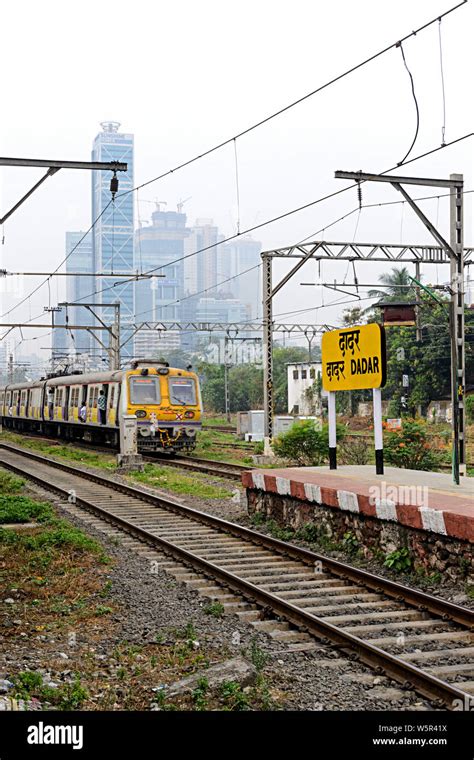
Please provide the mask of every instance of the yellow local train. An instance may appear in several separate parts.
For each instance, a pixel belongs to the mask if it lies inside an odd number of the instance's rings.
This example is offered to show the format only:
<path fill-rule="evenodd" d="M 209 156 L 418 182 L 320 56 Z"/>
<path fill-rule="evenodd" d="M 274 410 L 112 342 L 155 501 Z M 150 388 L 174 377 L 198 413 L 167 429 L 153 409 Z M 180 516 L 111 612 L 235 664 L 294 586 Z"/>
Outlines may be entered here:
<path fill-rule="evenodd" d="M 12 384 L 0 387 L 0 417 L 5 428 L 23 432 L 33 431 L 68 440 L 82 440 L 93 443 L 106 443 L 118 448 L 120 441 L 120 420 L 122 415 L 133 415 L 137 418 L 138 450 L 164 452 L 172 454 L 178 451 L 190 451 L 195 447 L 197 430 L 201 427 L 202 407 L 198 376 L 193 372 L 170 367 L 166 364 L 143 360 L 131 362 L 131 369 L 54 377 L 37 381 Z"/>

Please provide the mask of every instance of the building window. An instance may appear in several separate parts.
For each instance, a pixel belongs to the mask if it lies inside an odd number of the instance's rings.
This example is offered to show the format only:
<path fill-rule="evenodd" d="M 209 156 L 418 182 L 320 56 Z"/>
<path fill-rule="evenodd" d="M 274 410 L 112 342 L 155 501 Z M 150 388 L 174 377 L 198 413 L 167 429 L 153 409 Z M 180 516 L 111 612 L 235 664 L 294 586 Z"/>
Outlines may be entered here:
<path fill-rule="evenodd" d="M 298 370 L 293 370 L 293 379 L 297 380 L 299 377 L 299 375 Z"/>
<path fill-rule="evenodd" d="M 302 379 L 306 379 L 307 377 L 307 372 L 306 370 L 302 370 L 301 375 Z"/>
<path fill-rule="evenodd" d="M 310 371 L 310 379 L 315 379 L 316 375 L 316 371 L 315 368 L 311 368 Z"/>

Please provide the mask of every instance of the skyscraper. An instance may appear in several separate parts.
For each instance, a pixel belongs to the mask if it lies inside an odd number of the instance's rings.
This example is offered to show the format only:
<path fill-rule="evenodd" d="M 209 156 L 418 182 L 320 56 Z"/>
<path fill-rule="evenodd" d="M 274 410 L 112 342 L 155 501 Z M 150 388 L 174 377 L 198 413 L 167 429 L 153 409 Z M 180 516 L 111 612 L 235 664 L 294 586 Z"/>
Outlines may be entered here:
<path fill-rule="evenodd" d="M 184 280 L 186 292 L 191 294 L 215 288 L 219 285 L 218 272 L 218 259 L 222 252 L 222 247 L 216 245 L 225 238 L 214 224 L 212 219 L 197 219 L 185 244 L 185 254 L 192 254 L 198 251 L 203 251 L 185 260 Z"/>
<path fill-rule="evenodd" d="M 249 319 L 255 319 L 261 312 L 261 283 L 260 270 L 257 268 L 260 262 L 261 243 L 252 239 L 250 234 L 224 245 L 219 260 L 218 276 L 220 281 L 233 277 L 231 281 L 222 287 L 230 291 L 236 299 L 240 300 L 246 307 Z"/>
<path fill-rule="evenodd" d="M 128 171 L 119 173 L 119 189 L 115 201 L 111 203 L 110 182 L 110 171 L 92 171 L 92 220 L 96 221 L 93 231 L 93 263 L 95 272 L 108 273 L 133 273 L 134 259 L 134 216 L 133 193 L 128 191 L 133 188 L 134 164 L 134 135 L 119 132 L 120 122 L 101 122 L 102 130 L 96 137 L 93 144 L 92 161 L 115 161 L 128 163 Z M 112 275 L 110 279 L 105 277 L 97 278 L 94 290 L 99 291 L 90 301 L 105 303 L 120 302 L 121 344 L 133 335 L 131 327 L 134 322 L 134 282 L 126 282 L 116 285 L 117 281 Z M 123 360 L 129 358 L 133 355 L 132 339 L 128 341 L 121 350 Z M 112 324 L 114 310 L 103 308 L 102 316 L 108 324 Z"/>
<path fill-rule="evenodd" d="M 180 306 L 176 303 L 182 295 L 184 288 L 184 270 L 183 265 L 184 243 L 190 232 L 186 225 L 186 214 L 178 212 L 162 211 L 157 203 L 157 209 L 153 212 L 151 225 L 143 226 L 137 230 L 135 243 L 136 261 L 136 270 L 145 272 L 156 269 L 157 275 L 165 275 L 150 279 L 138 280 L 135 285 L 136 321 L 176 321 L 180 319 Z M 144 331 L 136 335 L 135 354 L 143 357 L 147 353 L 152 357 L 156 354 L 157 346 L 164 349 L 179 347 L 180 339 L 177 331 L 165 332 L 161 335 Z M 165 264 L 164 270 L 157 269 Z"/>

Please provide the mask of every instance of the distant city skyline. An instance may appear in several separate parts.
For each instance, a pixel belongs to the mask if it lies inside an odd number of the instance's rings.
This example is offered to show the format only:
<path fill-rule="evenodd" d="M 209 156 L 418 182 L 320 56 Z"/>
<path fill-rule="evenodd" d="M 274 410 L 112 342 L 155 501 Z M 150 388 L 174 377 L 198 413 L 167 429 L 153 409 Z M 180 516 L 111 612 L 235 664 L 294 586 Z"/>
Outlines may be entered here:
<path fill-rule="evenodd" d="M 142 329 L 132 337 L 131 324 L 142 321 L 209 321 L 232 322 L 255 318 L 258 313 L 260 296 L 258 278 L 245 276 L 226 282 L 244 268 L 251 268 L 259 263 L 261 243 L 247 236 L 230 244 L 222 244 L 225 237 L 211 217 L 197 217 L 192 224 L 183 211 L 183 202 L 179 202 L 177 211 L 166 210 L 166 205 L 157 201 L 149 221 L 145 224 L 140 217 L 135 225 L 133 192 L 120 197 L 133 184 L 134 148 L 134 134 L 119 132 L 120 122 L 101 122 L 102 129 L 93 141 L 92 159 L 104 161 L 126 161 L 129 166 L 127 173 L 119 175 L 120 185 L 116 200 L 111 203 L 110 178 L 105 172 L 92 172 L 91 217 L 96 222 L 90 235 L 80 231 L 67 231 L 66 236 L 66 272 L 105 272 L 130 273 L 156 271 L 157 276 L 119 285 L 114 277 L 67 277 L 66 298 L 67 302 L 110 302 L 119 300 L 121 309 L 121 342 L 130 338 L 121 352 L 123 361 L 135 356 L 153 356 L 161 352 L 182 347 L 180 330 L 157 332 Z M 106 356 L 92 336 L 85 331 L 71 331 L 55 330 L 52 338 L 53 354 L 58 357 L 67 353 L 90 357 L 92 364 L 101 364 Z M 68 307 L 69 322 L 93 326 L 95 320 L 87 308 Z M 102 316 L 109 325 L 113 317 L 113 310 L 103 308 Z M 199 341 L 197 335 L 190 340 L 187 336 L 184 346 L 195 348 Z M 66 311 L 55 314 L 56 324 L 65 323 Z"/>

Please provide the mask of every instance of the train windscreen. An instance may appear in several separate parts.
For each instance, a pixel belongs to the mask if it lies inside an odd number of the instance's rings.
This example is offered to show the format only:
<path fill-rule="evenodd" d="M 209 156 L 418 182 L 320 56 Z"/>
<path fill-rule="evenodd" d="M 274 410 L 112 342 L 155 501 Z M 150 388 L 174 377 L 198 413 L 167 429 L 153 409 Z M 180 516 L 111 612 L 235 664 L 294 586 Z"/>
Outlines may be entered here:
<path fill-rule="evenodd" d="M 150 376 L 131 376 L 129 381 L 130 393 L 130 404 L 159 404 L 161 400 L 160 391 L 159 378 Z"/>
<path fill-rule="evenodd" d="M 170 400 L 171 404 L 178 405 L 196 405 L 196 386 L 193 378 L 188 378 L 172 377 L 168 379 Z"/>

